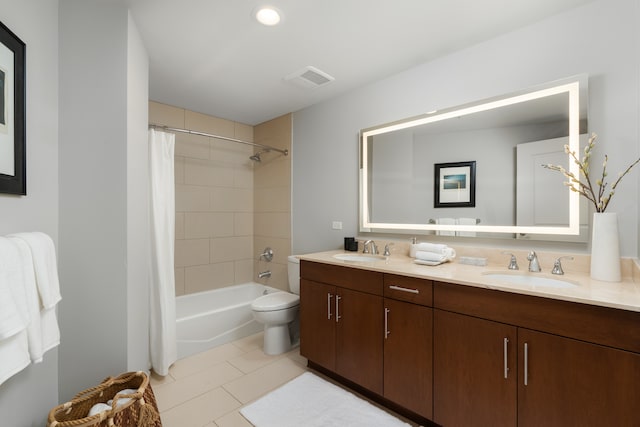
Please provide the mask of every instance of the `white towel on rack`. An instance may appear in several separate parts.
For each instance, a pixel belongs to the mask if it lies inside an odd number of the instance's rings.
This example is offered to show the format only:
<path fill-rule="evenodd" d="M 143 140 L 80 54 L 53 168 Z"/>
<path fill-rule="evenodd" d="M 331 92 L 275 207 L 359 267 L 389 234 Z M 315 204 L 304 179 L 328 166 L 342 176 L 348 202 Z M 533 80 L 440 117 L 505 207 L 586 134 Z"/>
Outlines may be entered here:
<path fill-rule="evenodd" d="M 0 370 L 0 385 L 9 378 L 27 367 L 30 363 L 30 358 L 28 348 L 27 333 L 26 329 L 6 339 L 0 340 Z"/>
<path fill-rule="evenodd" d="M 25 240 L 31 250 L 37 285 L 41 301 L 42 307 L 46 309 L 53 308 L 61 299 L 55 249 L 55 246 L 52 240 L 47 234 L 40 232 L 29 232 L 27 233 L 17 233 L 9 236 L 19 238 Z"/>
<path fill-rule="evenodd" d="M 57 340 L 59 343 L 59 330 L 56 337 L 56 331 L 51 331 L 51 327 L 48 328 L 49 333 L 45 336 L 42 331 L 43 324 L 49 322 L 43 322 L 43 313 L 46 311 L 52 311 L 55 316 L 55 309 L 48 309 L 41 311 L 39 298 L 31 251 L 25 240 L 15 237 L 8 237 L 16 246 L 19 251 L 24 282 L 24 288 L 27 298 L 28 307 L 27 308 L 30 321 L 27 331 L 30 358 L 32 362 L 37 363 L 42 362 L 45 344 L 43 343 Z M 48 313 L 46 317 L 50 317 Z M 57 320 L 55 323 L 57 328 Z"/>
<path fill-rule="evenodd" d="M 0 236 L 0 384 L 26 367 L 30 362 L 27 337 L 27 329 L 29 322 L 27 296 L 24 290 L 23 272 L 18 248 L 11 240 Z"/>
<path fill-rule="evenodd" d="M 478 221 L 474 218 L 458 218 L 457 221 L 458 225 L 476 225 Z M 472 231 L 457 231 L 456 235 L 460 236 L 467 237 L 476 237 L 476 232 Z"/>
<path fill-rule="evenodd" d="M 30 319 L 28 314 L 26 294 L 24 290 L 24 283 L 18 248 L 12 241 L 4 237 L 0 237 L 0 340 L 6 339 L 26 329 L 29 323 Z"/>
<path fill-rule="evenodd" d="M 438 225 L 455 225 L 457 221 L 453 218 L 439 218 L 435 220 Z M 443 230 L 437 230 L 436 233 L 437 235 L 446 236 L 455 236 L 455 231 Z"/>
<path fill-rule="evenodd" d="M 37 363 L 42 361 L 44 353 L 60 344 L 60 334 L 56 311 L 56 305 L 61 299 L 54 242 L 46 233 L 36 232 L 11 234 L 8 238 L 21 241 L 27 246 L 32 258 L 32 274 L 34 278 L 39 299 L 37 317 L 33 320 L 39 323 L 39 328 L 35 324 L 30 330 L 29 342 L 32 360 Z"/>

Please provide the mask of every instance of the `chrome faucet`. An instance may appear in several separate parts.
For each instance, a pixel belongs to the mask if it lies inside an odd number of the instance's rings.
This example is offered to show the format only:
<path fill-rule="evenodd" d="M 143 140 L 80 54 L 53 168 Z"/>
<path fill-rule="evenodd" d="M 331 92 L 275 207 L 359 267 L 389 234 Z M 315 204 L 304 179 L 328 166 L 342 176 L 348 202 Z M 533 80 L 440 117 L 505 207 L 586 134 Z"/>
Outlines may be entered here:
<path fill-rule="evenodd" d="M 567 259 L 571 260 L 575 259 L 571 256 L 562 256 L 564 257 L 560 257 L 554 262 L 554 266 L 552 270 L 552 274 L 559 275 L 564 275 L 564 272 L 561 263 L 562 258 L 563 259 Z"/>
<path fill-rule="evenodd" d="M 362 253 L 365 253 L 378 254 L 378 248 L 373 240 L 366 240 L 363 245 L 363 249 Z"/>
<path fill-rule="evenodd" d="M 527 259 L 529 262 L 529 266 L 528 270 L 531 272 L 540 272 L 541 270 L 537 256 L 537 255 L 534 251 L 530 251 L 527 257 Z"/>
<path fill-rule="evenodd" d="M 394 243 L 387 243 L 389 244 L 385 244 L 383 255 L 386 256 L 390 256 L 390 246 L 394 245 L 392 244 Z"/>
<path fill-rule="evenodd" d="M 258 274 L 258 278 L 263 278 L 265 277 L 270 278 L 272 273 L 270 272 L 272 271 L 269 270 L 261 272 Z"/>
<path fill-rule="evenodd" d="M 508 268 L 510 270 L 519 270 L 519 266 L 518 265 L 516 256 L 512 253 L 506 252 L 502 252 L 503 254 L 510 255 L 510 262 Z"/>

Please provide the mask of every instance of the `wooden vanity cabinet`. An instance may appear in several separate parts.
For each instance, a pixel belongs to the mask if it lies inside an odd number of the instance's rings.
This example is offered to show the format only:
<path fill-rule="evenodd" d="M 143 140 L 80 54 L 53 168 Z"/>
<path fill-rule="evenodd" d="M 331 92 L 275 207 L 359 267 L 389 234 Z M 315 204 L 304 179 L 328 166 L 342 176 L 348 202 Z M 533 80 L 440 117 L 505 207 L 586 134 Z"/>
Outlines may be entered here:
<path fill-rule="evenodd" d="M 300 323 L 301 333 L 300 353 L 308 360 L 353 382 L 379 395 L 383 394 L 383 345 L 382 341 L 383 327 L 382 273 L 333 265 L 310 262 L 302 260 L 301 265 Z"/>
<path fill-rule="evenodd" d="M 517 328 L 509 325 L 436 309 L 434 313 L 434 422 L 444 426 L 483 426 L 504 427 L 517 425 Z"/>
<path fill-rule="evenodd" d="M 640 426 L 640 416 L 635 408 L 640 394 L 640 313 L 443 283 L 434 283 L 434 421 L 445 426 L 517 425 L 521 426 Z M 508 378 L 504 378 L 504 367 L 509 367 Z M 504 348 L 504 338 L 508 338 L 508 345 Z"/>
<path fill-rule="evenodd" d="M 433 413 L 433 366 L 432 362 L 433 348 L 432 332 L 433 326 L 432 292 L 432 281 L 387 274 L 384 274 L 384 301 L 385 319 L 384 348 L 384 397 L 389 400 L 425 418 L 432 419 Z"/>

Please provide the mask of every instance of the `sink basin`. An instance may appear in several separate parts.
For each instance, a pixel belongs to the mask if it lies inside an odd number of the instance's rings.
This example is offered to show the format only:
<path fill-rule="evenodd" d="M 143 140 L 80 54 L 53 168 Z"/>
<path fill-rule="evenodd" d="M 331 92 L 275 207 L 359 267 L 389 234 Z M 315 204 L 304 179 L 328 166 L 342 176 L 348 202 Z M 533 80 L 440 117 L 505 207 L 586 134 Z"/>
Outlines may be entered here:
<path fill-rule="evenodd" d="M 384 260 L 387 258 L 383 255 L 365 254 L 344 254 L 337 254 L 333 255 L 334 258 L 345 261 L 356 262 L 374 262 Z"/>
<path fill-rule="evenodd" d="M 490 272 L 489 272 L 483 274 L 487 277 L 504 283 L 522 285 L 528 285 L 538 287 L 542 287 L 564 289 L 577 288 L 577 284 L 569 281 L 542 276 L 539 276 L 535 274 L 523 273 Z"/>

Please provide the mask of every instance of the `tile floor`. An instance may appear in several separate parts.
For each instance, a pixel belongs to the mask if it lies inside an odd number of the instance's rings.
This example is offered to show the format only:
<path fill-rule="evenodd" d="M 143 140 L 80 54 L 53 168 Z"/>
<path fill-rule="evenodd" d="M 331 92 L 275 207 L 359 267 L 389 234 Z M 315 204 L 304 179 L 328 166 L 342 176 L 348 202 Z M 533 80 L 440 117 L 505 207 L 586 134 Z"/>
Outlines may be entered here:
<path fill-rule="evenodd" d="M 170 369 L 169 375 L 163 378 L 152 374 L 151 382 L 157 401 L 161 416 L 163 427 L 253 427 L 239 412 L 242 407 L 282 385 L 306 371 L 306 359 L 299 354 L 299 347 L 285 354 L 274 356 L 265 355 L 262 350 L 263 333 L 259 333 L 177 361 Z"/>

